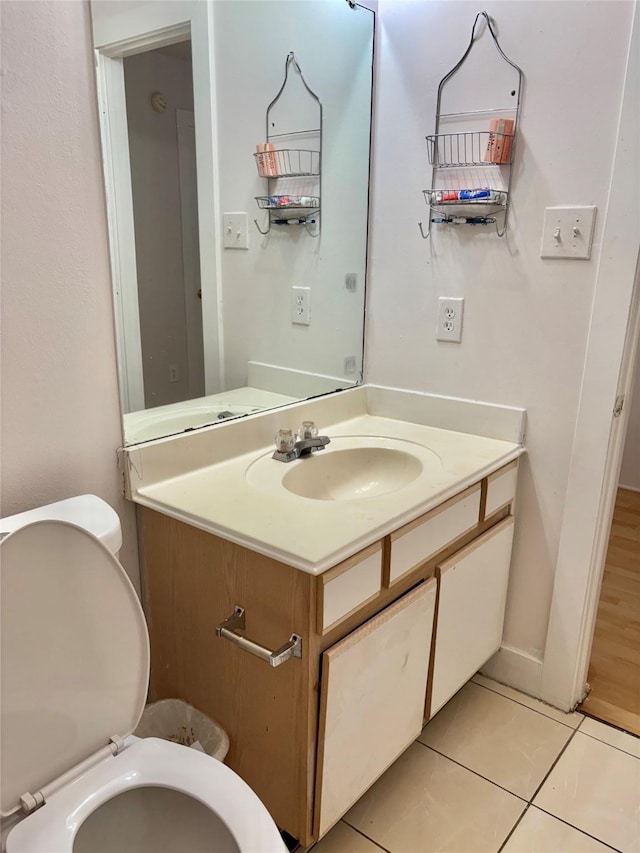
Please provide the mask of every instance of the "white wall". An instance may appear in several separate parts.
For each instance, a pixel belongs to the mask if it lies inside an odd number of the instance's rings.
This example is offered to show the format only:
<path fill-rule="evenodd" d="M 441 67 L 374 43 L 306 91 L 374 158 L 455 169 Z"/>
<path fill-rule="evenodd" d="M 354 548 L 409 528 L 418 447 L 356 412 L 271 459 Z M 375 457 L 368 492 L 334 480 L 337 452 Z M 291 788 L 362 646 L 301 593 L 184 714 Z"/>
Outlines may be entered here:
<path fill-rule="evenodd" d="M 220 170 L 220 210 L 248 212 L 250 249 L 221 251 L 227 388 L 245 385 L 249 359 L 334 376 L 343 376 L 344 358 L 355 355 L 359 371 L 345 378 L 355 380 L 359 373 L 362 349 L 363 274 L 365 269 L 372 26 L 373 15 L 361 9 L 353 11 L 341 0 L 307 0 L 303 3 L 249 0 L 214 4 L 214 22 Z M 256 144 L 265 141 L 265 111 L 283 83 L 286 55 L 294 50 L 307 83 L 323 102 L 324 118 L 321 237 L 315 240 L 300 227 L 273 227 L 268 237 L 261 237 L 253 222 L 254 218 L 266 229 L 267 215 L 258 209 L 254 197 L 267 194 L 267 182 L 258 176 L 253 157 Z M 290 324 L 290 290 L 292 285 L 311 287 L 311 326 Z M 345 273 L 359 272 L 358 293 L 345 290 Z M 293 88 L 301 88 L 293 68 L 288 76 Z"/>
<path fill-rule="evenodd" d="M 632 10 L 631 2 L 500 2 L 486 9 L 496 19 L 503 50 L 523 68 L 526 79 L 514 175 L 513 204 L 508 237 L 500 240 L 490 229 L 436 229 L 430 241 L 421 240 L 416 223 L 428 219 L 421 191 L 431 182 L 423 137 L 433 131 L 436 89 L 440 79 L 459 59 L 467 45 L 477 5 L 470 2 L 411 2 L 384 0 L 379 3 L 378 87 L 376 109 L 374 187 L 366 353 L 368 382 L 520 406 L 528 409 L 527 456 L 523 459 L 518 497 L 518 521 L 505 629 L 505 644 L 539 661 L 545 639 L 600 242 L 610 180 Z M 599 210 L 591 262 L 541 261 L 539 249 L 544 207 L 559 204 L 596 204 Z M 435 342 L 437 296 L 465 296 L 464 338 L 460 345 Z M 489 45 L 486 32 L 480 44 Z"/>
<path fill-rule="evenodd" d="M 2 2 L 3 118 L 2 149 L 2 240 L 3 254 L 2 319 L 2 515 L 8 515 L 73 495 L 93 491 L 116 509 L 123 523 L 124 543 L 121 559 L 136 585 L 138 576 L 134 507 L 123 499 L 115 452 L 122 442 L 116 370 L 108 247 L 88 4 L 77 2 L 11 2 Z"/>
<path fill-rule="evenodd" d="M 544 642 L 600 238 L 609 182 L 631 14 L 629 2 L 502 2 L 487 10 L 496 17 L 505 50 L 523 67 L 527 79 L 515 176 L 513 217 L 507 241 L 489 232 L 438 231 L 430 241 L 422 242 L 415 223 L 426 216 L 421 190 L 429 184 L 423 137 L 432 130 L 436 82 L 462 54 L 477 6 L 469 2 L 380 2 L 380 39 L 367 353 L 369 381 L 527 407 L 529 456 L 524 460 L 518 506 L 519 519 L 505 637 L 513 647 L 539 657 Z M 137 575 L 132 506 L 122 501 L 114 451 L 121 444 L 104 205 L 87 5 L 75 2 L 5 2 L 3 12 L 3 119 L 2 512 L 8 514 L 84 491 L 96 492 L 117 508 L 126 529 L 123 559 L 130 574 Z M 591 262 L 541 261 L 538 250 L 544 206 L 563 203 L 596 204 L 600 208 Z M 436 297 L 441 294 L 466 296 L 465 332 L 462 345 L 438 344 L 434 339 Z"/>
<path fill-rule="evenodd" d="M 619 481 L 621 486 L 635 490 L 640 492 L 640 348 L 636 360 L 632 397 L 623 457 Z"/>

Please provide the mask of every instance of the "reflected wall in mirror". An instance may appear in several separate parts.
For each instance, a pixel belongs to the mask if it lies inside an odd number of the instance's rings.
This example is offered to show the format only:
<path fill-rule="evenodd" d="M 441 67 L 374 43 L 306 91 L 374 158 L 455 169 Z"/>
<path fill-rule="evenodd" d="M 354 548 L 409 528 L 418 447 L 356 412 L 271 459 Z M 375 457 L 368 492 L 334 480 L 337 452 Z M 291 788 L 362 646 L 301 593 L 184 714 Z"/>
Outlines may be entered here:
<path fill-rule="evenodd" d="M 357 384 L 362 378 L 373 50 L 373 12 L 341 0 L 91 0 L 111 244 L 118 357 L 126 445 L 214 423 Z M 276 180 L 259 173 L 254 153 L 268 139 L 277 149 L 318 151 L 319 176 Z M 309 218 L 260 210 L 258 199 L 285 195 L 306 202 L 318 193 Z M 285 92 L 267 118 L 267 111 L 284 82 L 287 56 L 295 54 Z M 306 98 L 305 83 L 322 104 L 321 134 L 315 125 L 317 105 Z M 303 288 L 309 317 L 299 317 L 295 288 Z"/>

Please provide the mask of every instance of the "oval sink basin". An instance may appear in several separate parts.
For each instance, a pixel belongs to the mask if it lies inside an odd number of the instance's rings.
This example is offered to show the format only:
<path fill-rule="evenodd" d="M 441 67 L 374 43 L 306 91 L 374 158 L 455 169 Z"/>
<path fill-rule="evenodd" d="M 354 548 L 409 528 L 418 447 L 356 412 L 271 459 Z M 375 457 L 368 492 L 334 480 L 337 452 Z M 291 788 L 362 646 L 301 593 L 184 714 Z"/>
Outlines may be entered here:
<path fill-rule="evenodd" d="M 325 450 L 315 452 L 309 457 L 286 463 L 272 459 L 270 454 L 264 455 L 249 466 L 246 475 L 248 482 L 264 491 L 283 491 L 311 500 L 351 501 L 384 496 L 410 485 L 426 471 L 433 474 L 441 468 L 441 458 L 429 449 L 403 440 L 379 437 L 356 437 L 335 437 Z"/>
<path fill-rule="evenodd" d="M 282 485 L 287 490 L 303 497 L 319 500 L 352 500 L 388 494 L 410 483 L 422 473 L 423 465 L 417 457 L 401 450 L 386 448 L 368 448 L 364 447 L 316 453 L 286 473 L 282 480 Z"/>

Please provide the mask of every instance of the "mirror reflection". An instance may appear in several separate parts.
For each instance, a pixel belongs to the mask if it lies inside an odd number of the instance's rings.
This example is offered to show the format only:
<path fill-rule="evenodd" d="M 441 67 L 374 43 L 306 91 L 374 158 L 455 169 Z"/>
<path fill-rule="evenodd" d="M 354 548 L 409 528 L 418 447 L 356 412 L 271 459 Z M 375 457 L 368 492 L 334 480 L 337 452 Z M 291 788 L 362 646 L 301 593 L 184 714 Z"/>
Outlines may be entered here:
<path fill-rule="evenodd" d="M 210 424 L 357 384 L 362 375 L 373 44 L 373 13 L 343 0 L 204 0 L 92 1 L 111 243 L 120 381 L 126 445 Z"/>

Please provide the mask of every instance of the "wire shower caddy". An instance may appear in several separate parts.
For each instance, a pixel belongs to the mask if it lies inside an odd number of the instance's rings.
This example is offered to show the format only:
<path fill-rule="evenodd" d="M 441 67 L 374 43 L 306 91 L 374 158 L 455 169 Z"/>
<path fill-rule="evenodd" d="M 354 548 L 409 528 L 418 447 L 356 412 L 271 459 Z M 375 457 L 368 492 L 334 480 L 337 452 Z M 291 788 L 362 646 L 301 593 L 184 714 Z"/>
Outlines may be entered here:
<path fill-rule="evenodd" d="M 432 168 L 431 187 L 423 191 L 429 211 L 429 221 L 426 233 L 421 221 L 418 226 L 424 240 L 430 236 L 432 224 L 455 225 L 495 225 L 498 237 L 506 234 L 511 197 L 512 169 L 519 123 L 524 76 L 522 69 L 506 56 L 499 43 L 490 16 L 484 11 L 476 15 L 472 28 L 470 41 L 460 60 L 440 81 L 437 92 L 435 123 L 435 133 L 426 137 L 428 160 Z M 484 20 L 500 57 L 517 72 L 517 86 L 510 91 L 515 100 L 515 106 L 502 107 L 446 113 L 442 112 L 443 91 L 447 83 L 462 67 L 475 43 L 477 26 L 480 19 Z M 441 119 L 464 122 L 505 115 L 514 116 L 503 128 L 478 131 L 441 132 Z"/>

